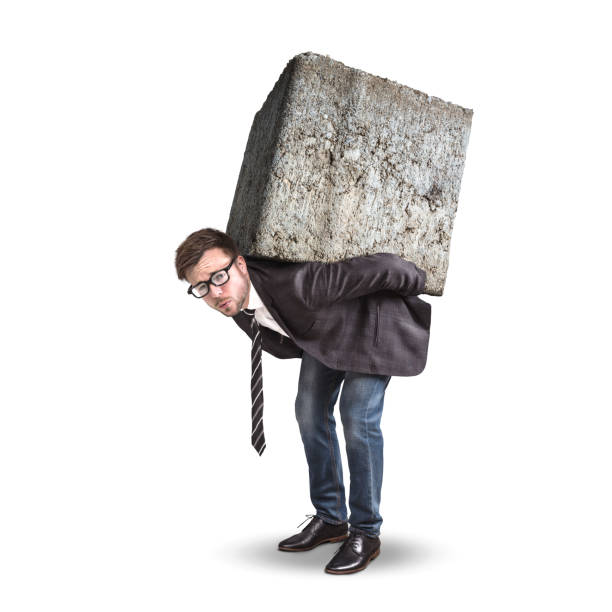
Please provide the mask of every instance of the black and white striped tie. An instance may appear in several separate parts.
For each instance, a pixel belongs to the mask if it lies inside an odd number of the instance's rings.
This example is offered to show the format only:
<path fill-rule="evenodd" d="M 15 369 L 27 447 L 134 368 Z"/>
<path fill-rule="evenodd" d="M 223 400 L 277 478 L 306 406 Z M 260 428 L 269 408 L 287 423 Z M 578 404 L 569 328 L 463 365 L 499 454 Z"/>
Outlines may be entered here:
<path fill-rule="evenodd" d="M 251 328 L 253 341 L 251 354 L 252 366 L 251 386 L 252 406 L 252 431 L 251 438 L 252 444 L 261 457 L 266 445 L 263 426 L 263 389 L 262 366 L 262 340 L 260 328 L 255 316 L 255 309 L 244 308 L 243 312 L 251 317 Z"/>

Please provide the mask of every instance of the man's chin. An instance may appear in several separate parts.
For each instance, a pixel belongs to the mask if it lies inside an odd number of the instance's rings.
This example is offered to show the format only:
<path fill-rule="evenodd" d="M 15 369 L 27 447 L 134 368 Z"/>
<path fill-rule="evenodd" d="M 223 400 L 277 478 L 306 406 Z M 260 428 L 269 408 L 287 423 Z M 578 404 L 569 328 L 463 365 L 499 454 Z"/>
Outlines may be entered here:
<path fill-rule="evenodd" d="M 228 304 L 225 306 L 221 306 L 217 308 L 220 312 L 226 316 L 235 316 L 236 312 L 234 312 L 235 310 L 235 305 L 234 303 L 231 299 Z"/>

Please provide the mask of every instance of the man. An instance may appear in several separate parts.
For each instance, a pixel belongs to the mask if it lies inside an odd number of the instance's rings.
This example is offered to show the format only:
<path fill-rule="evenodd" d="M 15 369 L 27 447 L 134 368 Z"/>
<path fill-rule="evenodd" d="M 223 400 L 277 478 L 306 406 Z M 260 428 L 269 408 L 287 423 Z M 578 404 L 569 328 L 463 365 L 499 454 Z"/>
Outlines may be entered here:
<path fill-rule="evenodd" d="M 351 258 L 337 263 L 292 263 L 240 255 L 234 241 L 225 233 L 209 228 L 192 233 L 177 249 L 175 262 L 178 278 L 191 283 L 188 292 L 236 322 L 253 339 L 251 384 L 253 405 L 252 443 L 261 455 L 266 447 L 263 431 L 263 388 L 258 347 L 279 358 L 302 358 L 295 411 L 309 469 L 311 501 L 317 512 L 307 526 L 299 533 L 279 542 L 279 550 L 295 552 L 309 550 L 325 542 L 343 542 L 324 570 L 341 575 L 362 570 L 380 553 L 380 527 L 383 521 L 379 511 L 383 471 L 383 438 L 380 427 L 385 391 L 392 375 L 409 376 L 420 374 L 426 363 L 432 307 L 416 296 L 424 291 L 426 272 L 395 254 L 383 253 Z M 341 459 L 333 412 L 338 396 L 350 474 L 350 514 L 347 518 Z"/>

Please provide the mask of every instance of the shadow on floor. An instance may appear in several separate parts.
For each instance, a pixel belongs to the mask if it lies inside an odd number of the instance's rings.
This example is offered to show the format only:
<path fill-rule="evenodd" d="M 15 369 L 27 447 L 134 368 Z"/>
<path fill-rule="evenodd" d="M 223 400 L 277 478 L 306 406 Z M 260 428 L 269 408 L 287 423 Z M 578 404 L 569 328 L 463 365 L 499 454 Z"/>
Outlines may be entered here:
<path fill-rule="evenodd" d="M 298 569 L 302 571 L 310 569 L 319 573 L 325 566 L 339 548 L 342 543 L 328 543 L 320 545 L 312 550 L 303 552 L 291 552 L 279 551 L 274 538 L 265 538 L 259 537 L 239 542 L 228 542 L 226 547 L 215 551 L 216 556 L 233 565 L 243 565 L 247 566 L 255 564 L 260 568 L 268 567 L 277 570 Z M 425 544 L 392 536 L 381 536 L 381 554 L 370 563 L 380 568 L 396 569 L 420 565 L 434 561 L 440 557 L 440 552 Z"/>

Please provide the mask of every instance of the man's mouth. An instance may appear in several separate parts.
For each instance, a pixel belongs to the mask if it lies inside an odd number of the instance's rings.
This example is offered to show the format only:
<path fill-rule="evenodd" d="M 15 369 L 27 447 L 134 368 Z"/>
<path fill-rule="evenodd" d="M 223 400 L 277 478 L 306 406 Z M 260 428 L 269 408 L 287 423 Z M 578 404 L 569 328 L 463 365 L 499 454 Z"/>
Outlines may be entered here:
<path fill-rule="evenodd" d="M 225 301 L 218 306 L 221 308 L 222 308 L 229 304 L 231 300 L 229 299 Z"/>

